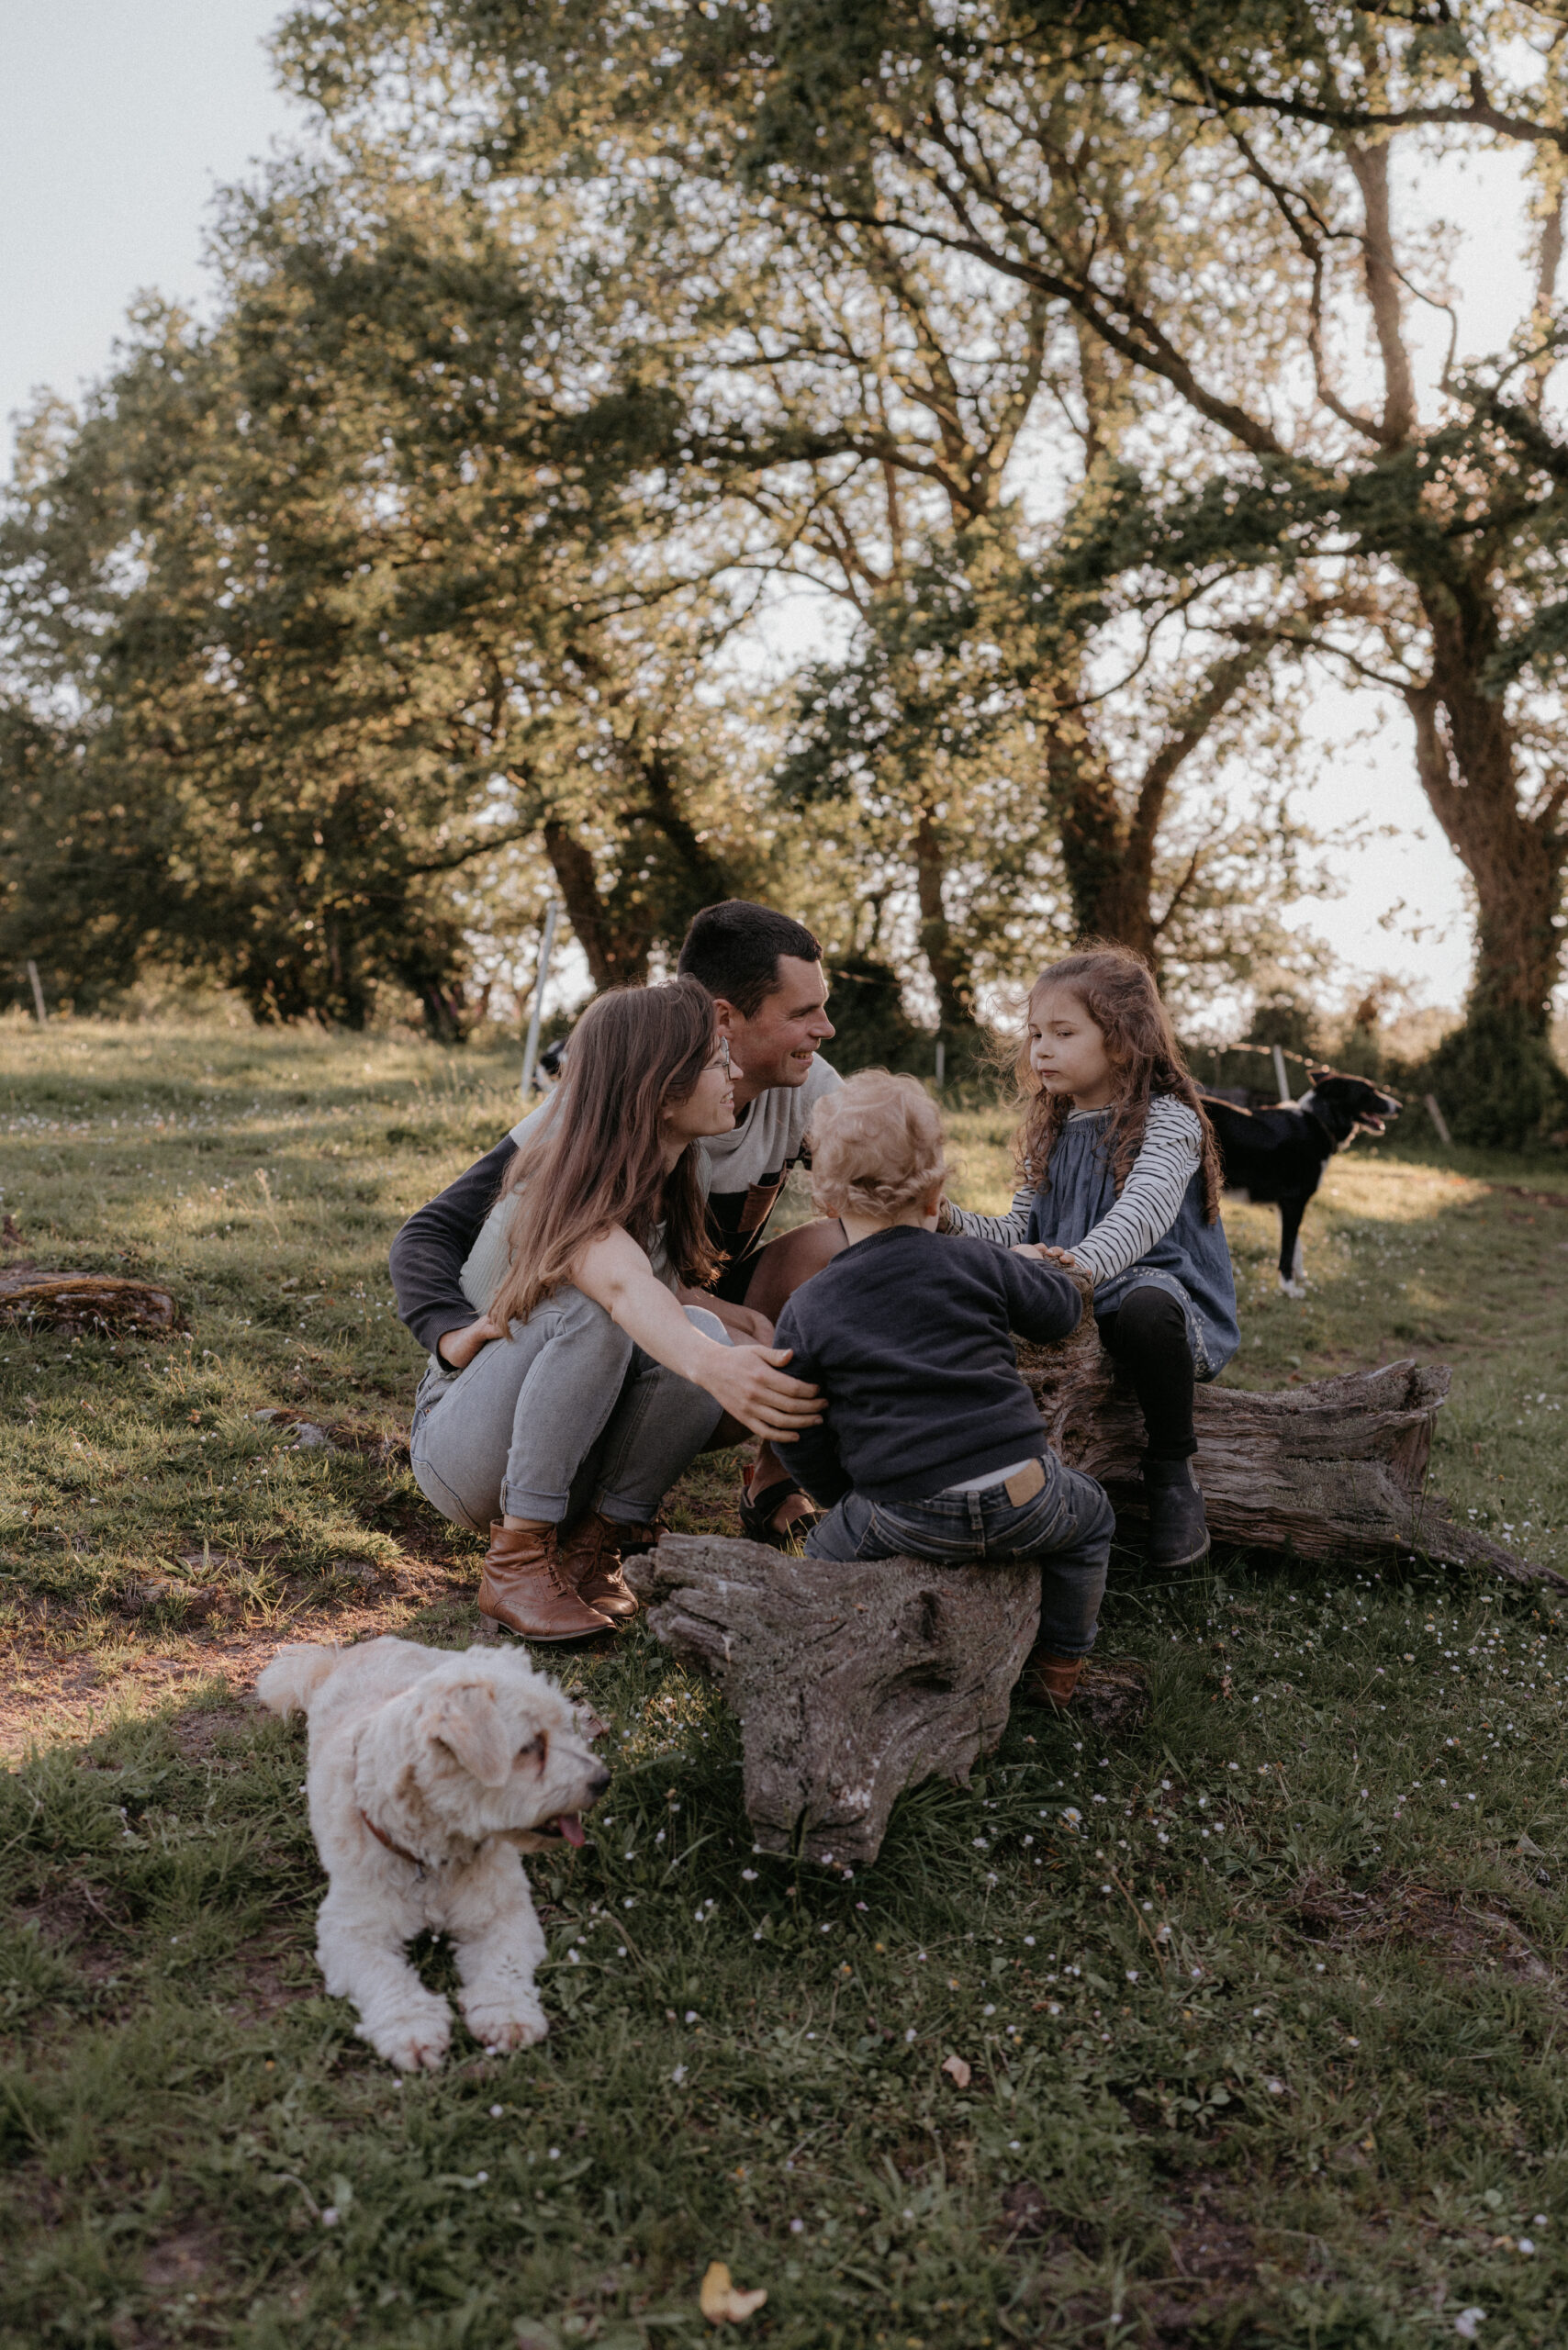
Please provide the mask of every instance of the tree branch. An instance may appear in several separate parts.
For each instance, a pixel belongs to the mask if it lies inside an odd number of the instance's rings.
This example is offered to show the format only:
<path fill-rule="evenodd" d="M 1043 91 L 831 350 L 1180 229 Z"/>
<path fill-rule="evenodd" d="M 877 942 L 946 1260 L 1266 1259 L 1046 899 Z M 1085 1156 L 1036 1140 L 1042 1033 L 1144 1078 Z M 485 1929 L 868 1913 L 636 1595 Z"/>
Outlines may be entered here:
<path fill-rule="evenodd" d="M 1189 97 L 1172 91 L 1170 103 L 1188 108 L 1241 108 L 1310 122 L 1347 134 L 1372 133 L 1420 128 L 1467 125 L 1491 129 L 1500 137 L 1522 142 L 1550 146 L 1568 155 L 1568 125 L 1551 125 L 1498 109 L 1491 101 L 1479 68 L 1471 69 L 1471 103 L 1388 109 L 1314 104 L 1306 99 L 1270 94 L 1253 84 L 1231 85 L 1217 80 L 1205 62 L 1189 51 L 1183 59 L 1198 94 Z"/>
<path fill-rule="evenodd" d="M 1394 261 L 1389 190 L 1387 143 L 1366 147 L 1346 140 L 1345 152 L 1361 195 L 1366 225 L 1363 250 L 1366 286 L 1383 369 L 1384 400 L 1379 437 L 1389 449 L 1403 445 L 1415 427 L 1417 413 L 1414 382 L 1402 331 L 1399 275 Z"/>
<path fill-rule="evenodd" d="M 1014 252 L 984 236 L 970 217 L 960 188 L 945 173 L 934 173 L 935 181 L 964 233 L 956 235 L 928 224 L 899 221 L 906 233 L 970 257 L 1068 307 L 1090 324 L 1102 340 L 1133 364 L 1166 379 L 1194 408 L 1255 453 L 1288 459 L 1291 453 L 1271 428 L 1238 405 L 1210 391 L 1152 318 L 1131 302 L 1106 290 L 1064 277 L 1024 252 Z M 993 199 L 995 209 L 1019 229 L 1038 232 L 1037 226 L 1022 208 L 998 193 Z M 955 146 L 947 149 L 960 173 L 968 168 Z M 895 139 L 889 143 L 913 162 L 902 140 Z M 1127 321 L 1125 327 L 1114 323 L 1118 314 Z M 846 212 L 837 217 L 854 218 L 864 217 Z"/>

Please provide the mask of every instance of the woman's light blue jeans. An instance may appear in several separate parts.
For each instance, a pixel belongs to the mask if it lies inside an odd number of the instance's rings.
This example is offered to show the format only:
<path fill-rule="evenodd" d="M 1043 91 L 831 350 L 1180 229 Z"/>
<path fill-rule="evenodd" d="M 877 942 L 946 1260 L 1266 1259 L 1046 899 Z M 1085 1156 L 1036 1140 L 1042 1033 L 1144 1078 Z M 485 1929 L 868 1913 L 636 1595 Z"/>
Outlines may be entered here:
<path fill-rule="evenodd" d="M 664 1494 L 713 1436 L 722 1408 L 705 1391 L 653 1360 L 590 1298 L 566 1285 L 542 1302 L 526 1322 L 513 1322 L 508 1339 L 491 1341 L 459 1372 L 433 1361 L 418 1391 L 410 1436 L 410 1464 L 421 1493 L 443 1516 L 484 1534 L 503 1515 L 564 1525 L 591 1506 L 618 1524 L 651 1523 Z M 723 1326 L 707 1310 L 688 1306 L 688 1319 L 707 1337 L 731 1343 Z"/>

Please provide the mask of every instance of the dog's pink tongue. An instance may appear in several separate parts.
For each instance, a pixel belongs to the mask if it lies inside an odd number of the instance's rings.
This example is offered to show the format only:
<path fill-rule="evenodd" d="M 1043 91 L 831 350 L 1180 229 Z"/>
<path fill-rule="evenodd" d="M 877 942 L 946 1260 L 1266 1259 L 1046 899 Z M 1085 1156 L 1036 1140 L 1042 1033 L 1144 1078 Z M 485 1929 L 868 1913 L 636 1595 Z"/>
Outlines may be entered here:
<path fill-rule="evenodd" d="M 556 1824 L 564 1839 L 574 1847 L 580 1848 L 586 1844 L 585 1833 L 580 1818 L 575 1815 L 560 1815 L 557 1819 Z"/>

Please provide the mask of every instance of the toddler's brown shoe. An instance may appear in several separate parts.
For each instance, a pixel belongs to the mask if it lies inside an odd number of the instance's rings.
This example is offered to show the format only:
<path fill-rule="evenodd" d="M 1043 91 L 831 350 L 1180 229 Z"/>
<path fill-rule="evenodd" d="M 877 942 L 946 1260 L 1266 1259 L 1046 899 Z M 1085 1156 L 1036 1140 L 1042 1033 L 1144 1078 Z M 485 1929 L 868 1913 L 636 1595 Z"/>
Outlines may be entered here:
<path fill-rule="evenodd" d="M 1085 1660 L 1081 1657 L 1061 1657 L 1043 1649 L 1036 1649 L 1027 1660 L 1019 1684 L 1024 1695 L 1032 1702 L 1065 1709 L 1074 1695 Z"/>

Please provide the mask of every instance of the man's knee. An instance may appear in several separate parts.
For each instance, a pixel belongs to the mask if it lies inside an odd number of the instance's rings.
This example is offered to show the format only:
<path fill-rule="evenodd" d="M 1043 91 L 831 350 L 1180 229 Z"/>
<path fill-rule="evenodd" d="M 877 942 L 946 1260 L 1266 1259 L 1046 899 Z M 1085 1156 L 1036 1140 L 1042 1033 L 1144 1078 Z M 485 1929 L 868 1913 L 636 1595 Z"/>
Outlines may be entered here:
<path fill-rule="evenodd" d="M 745 1296 L 746 1306 L 775 1322 L 791 1293 L 832 1261 L 848 1245 L 841 1225 L 834 1219 L 818 1218 L 768 1243 L 761 1252 Z"/>

